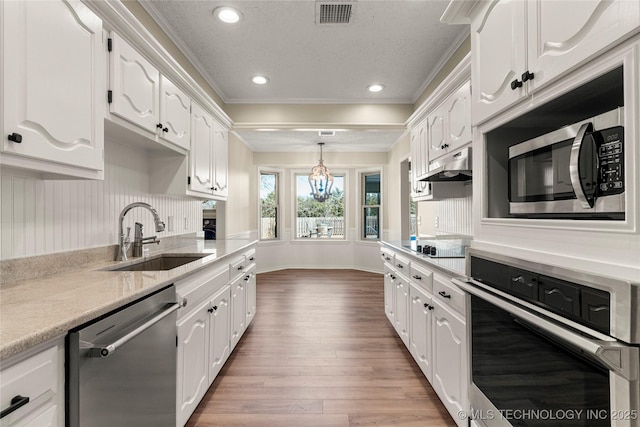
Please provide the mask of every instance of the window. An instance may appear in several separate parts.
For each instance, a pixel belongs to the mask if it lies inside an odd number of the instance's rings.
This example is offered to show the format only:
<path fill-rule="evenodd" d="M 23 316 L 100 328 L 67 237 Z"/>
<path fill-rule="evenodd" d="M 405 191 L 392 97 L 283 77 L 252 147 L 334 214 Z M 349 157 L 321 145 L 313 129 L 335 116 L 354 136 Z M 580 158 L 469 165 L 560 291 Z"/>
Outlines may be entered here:
<path fill-rule="evenodd" d="M 295 239 L 345 239 L 345 174 L 334 174 L 334 182 L 331 196 L 324 202 L 316 201 L 311 194 L 308 174 L 295 174 L 296 209 L 295 222 Z"/>
<path fill-rule="evenodd" d="M 260 240 L 273 240 L 279 238 L 278 220 L 279 206 L 279 173 L 263 171 L 260 174 Z"/>
<path fill-rule="evenodd" d="M 361 194 L 361 238 L 365 240 L 380 240 L 381 187 L 380 172 L 362 173 L 361 186 L 362 189 Z"/>

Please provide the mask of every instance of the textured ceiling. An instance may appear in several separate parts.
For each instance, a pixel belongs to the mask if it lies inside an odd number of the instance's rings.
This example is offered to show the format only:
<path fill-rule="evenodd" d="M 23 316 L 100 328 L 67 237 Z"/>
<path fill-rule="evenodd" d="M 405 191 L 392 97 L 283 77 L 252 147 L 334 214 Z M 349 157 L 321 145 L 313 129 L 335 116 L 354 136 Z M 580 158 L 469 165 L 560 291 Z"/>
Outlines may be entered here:
<path fill-rule="evenodd" d="M 353 11 L 350 24 L 316 24 L 317 1 L 311 0 L 232 0 L 228 1 L 192 0 L 142 0 L 141 4 L 168 34 L 220 96 L 225 103 L 250 104 L 262 103 L 339 104 L 377 103 L 412 104 L 467 35 L 469 27 L 441 24 L 439 20 L 449 0 L 406 0 L 402 1 L 364 0 L 350 2 Z M 294 145 L 299 144 L 299 133 L 275 132 L 271 135 L 244 130 L 237 133 L 253 148 L 268 151 L 256 138 L 269 138 L 279 133 L 282 141 L 289 140 Z M 385 139 L 401 134 L 397 132 L 379 132 L 375 137 L 358 132 L 345 145 L 367 142 L 373 147 L 378 147 L 382 138 L 387 149 L 397 140 Z M 217 21 L 212 12 L 217 6 L 233 6 L 242 13 L 242 20 L 234 26 Z M 266 74 L 271 81 L 265 86 L 254 85 L 250 79 L 255 74 Z M 367 92 L 367 85 L 380 82 L 385 85 L 384 91 L 377 94 Z"/>

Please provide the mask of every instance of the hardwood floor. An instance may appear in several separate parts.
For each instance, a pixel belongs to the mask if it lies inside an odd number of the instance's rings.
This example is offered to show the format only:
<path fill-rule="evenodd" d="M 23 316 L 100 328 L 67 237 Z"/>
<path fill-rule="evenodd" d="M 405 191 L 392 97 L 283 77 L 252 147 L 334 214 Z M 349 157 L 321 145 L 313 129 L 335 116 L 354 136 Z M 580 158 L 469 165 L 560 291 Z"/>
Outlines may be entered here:
<path fill-rule="evenodd" d="M 262 427 L 357 426 L 456 426 L 385 316 L 383 305 L 383 276 L 354 270 L 286 270 L 257 275 L 257 314 L 244 336 L 189 421 L 187 426 L 258 426 Z"/>

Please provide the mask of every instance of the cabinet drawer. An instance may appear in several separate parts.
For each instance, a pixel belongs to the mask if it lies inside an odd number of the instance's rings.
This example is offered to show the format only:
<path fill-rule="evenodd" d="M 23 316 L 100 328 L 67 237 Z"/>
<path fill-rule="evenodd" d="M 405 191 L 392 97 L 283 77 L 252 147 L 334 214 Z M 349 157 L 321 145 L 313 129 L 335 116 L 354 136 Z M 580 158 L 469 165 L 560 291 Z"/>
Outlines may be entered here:
<path fill-rule="evenodd" d="M 411 282 L 421 287 L 422 289 L 432 293 L 433 289 L 433 273 L 425 268 L 413 262 L 410 267 L 410 278 Z"/>
<path fill-rule="evenodd" d="M 14 365 L 0 372 L 0 407 L 3 411 L 12 406 L 11 400 L 18 395 L 29 399 L 28 403 L 3 418 L 3 422 L 11 423 L 31 413 L 41 405 L 55 396 L 58 388 L 58 347 L 52 347 Z"/>
<path fill-rule="evenodd" d="M 433 290 L 434 300 L 451 308 L 464 316 L 466 312 L 465 293 L 452 283 L 450 282 L 448 278 L 435 276 L 433 282 Z"/>
<path fill-rule="evenodd" d="M 246 263 L 247 267 L 251 264 L 255 264 L 256 262 L 256 250 L 254 249 L 248 250 L 245 254 Z"/>
<path fill-rule="evenodd" d="M 395 254 L 391 251 L 387 249 L 383 248 L 382 248 L 380 252 L 381 252 L 381 257 L 383 261 L 392 265 L 394 265 L 395 258 Z"/>
<path fill-rule="evenodd" d="M 398 273 L 401 273 L 407 276 L 409 276 L 411 273 L 410 269 L 411 263 L 409 259 L 396 254 L 394 264 L 393 262 L 394 267 Z"/>
<path fill-rule="evenodd" d="M 244 254 L 231 260 L 229 264 L 229 277 L 231 281 L 239 275 L 243 274 L 243 272 L 247 267 L 247 260 Z"/>
<path fill-rule="evenodd" d="M 206 269 L 191 276 L 186 279 L 176 283 L 176 292 L 178 301 L 184 303 L 186 298 L 186 306 L 179 309 L 178 314 L 179 319 L 189 312 L 197 305 L 208 298 L 213 293 L 227 285 L 229 281 L 229 274 L 227 264 L 225 263 L 221 265 L 219 264 Z"/>

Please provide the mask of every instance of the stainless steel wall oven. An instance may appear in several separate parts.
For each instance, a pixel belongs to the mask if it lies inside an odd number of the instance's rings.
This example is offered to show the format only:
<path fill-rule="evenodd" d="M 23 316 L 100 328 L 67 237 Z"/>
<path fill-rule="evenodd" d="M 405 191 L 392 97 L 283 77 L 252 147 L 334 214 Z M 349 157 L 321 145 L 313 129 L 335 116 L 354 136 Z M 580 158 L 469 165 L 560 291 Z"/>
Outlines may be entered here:
<path fill-rule="evenodd" d="M 531 262 L 470 248 L 467 259 L 467 279 L 454 279 L 455 283 L 470 294 L 470 349 L 471 355 L 470 416 L 479 426 L 640 426 L 639 355 L 640 334 L 639 301 L 639 284 Z"/>

